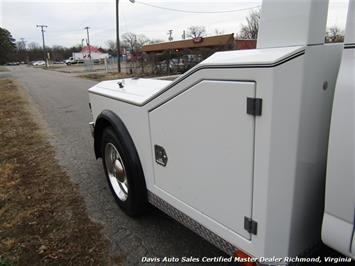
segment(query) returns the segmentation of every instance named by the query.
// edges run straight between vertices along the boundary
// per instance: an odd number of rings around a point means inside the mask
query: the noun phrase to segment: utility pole
[[[40,26],[42,34],[43,50],[43,59],[45,62],[46,69],[48,67],[48,63],[46,57],[45,45],[44,32],[46,31],[43,29],[49,27],[46,25],[36,25],[37,28],[39,28]]]
[[[20,38],[21,47],[19,47],[19,50],[21,50],[20,53],[20,57],[21,61],[26,61],[27,64],[28,61],[26,49],[26,43],[25,38]]]
[[[26,49],[26,43],[25,38],[20,38],[20,40],[22,44],[24,49]]]
[[[168,55],[168,57],[166,61],[167,61],[167,73],[170,74],[170,62],[171,54],[171,50],[169,50]],[[168,40],[171,41],[173,40],[172,34],[173,30],[169,30],[167,34],[169,35]]]
[[[89,59],[91,62],[91,50],[90,46],[89,31],[90,27],[86,26],[88,27],[83,28],[86,29],[87,33],[87,42],[89,55]]]
[[[172,34],[173,30],[169,30],[167,34],[169,35],[168,40],[171,41],[173,40]]]
[[[117,61],[117,65],[118,73],[122,72],[121,71],[121,67],[120,52],[120,46],[119,29],[119,0],[116,0],[116,37],[117,55],[118,59]],[[135,3],[135,0],[128,0],[132,3]]]
[[[121,73],[121,68],[120,51],[120,45],[119,28],[119,0],[116,0],[116,37],[117,55],[117,67],[118,73]]]

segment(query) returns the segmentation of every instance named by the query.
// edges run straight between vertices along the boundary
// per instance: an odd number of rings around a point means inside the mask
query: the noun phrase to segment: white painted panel
[[[260,29],[258,35],[257,48],[265,48],[291,46],[313,44],[320,44],[324,43],[324,36],[326,28],[328,5],[328,0],[263,0],[261,11]]]
[[[157,80],[153,79],[127,78],[128,79],[123,79],[102,81],[89,89],[89,92],[112,98],[140,105],[153,95],[160,92],[160,91],[171,83],[171,81]],[[118,85],[121,84],[121,87]]]
[[[355,169],[354,165],[355,153],[355,75],[355,48],[350,49],[344,49],[336,86],[330,130],[328,155],[326,184],[325,207],[322,229],[322,239],[324,243],[345,255],[350,256],[355,260],[354,241],[352,234],[354,223],[355,189]],[[355,40],[354,28],[355,24],[355,1],[350,0],[347,19],[345,43],[352,44]],[[351,241],[353,241],[352,250],[350,247]]]
[[[350,248],[351,238],[352,234],[353,224],[343,220],[343,219],[337,217],[327,213],[324,213],[323,223],[322,228],[322,241],[327,245],[338,251],[344,255],[351,257],[355,260],[354,241],[353,244],[352,251],[350,254],[349,246]]]
[[[346,29],[345,36],[345,41],[343,41],[347,44],[355,43],[355,0],[349,0],[348,12],[347,17]]]
[[[201,82],[149,113],[151,129],[152,150],[155,144],[165,148],[168,158],[168,162],[166,167],[154,163],[155,179],[155,185],[177,199],[190,206],[195,210],[208,216],[215,221],[217,225],[226,227],[246,238],[251,236],[244,229],[244,216],[251,216],[253,170],[254,132],[254,117],[246,113],[246,107],[247,97],[255,97],[255,82],[217,81],[205,80]]]
[[[353,221],[353,214],[355,203],[355,169],[354,165],[355,155],[355,49],[344,49],[342,61],[336,85],[330,131],[327,167],[326,188],[326,197],[325,206],[326,212],[342,219],[350,223]]]
[[[228,51],[223,51],[217,52],[212,55],[200,63],[198,66],[209,65],[209,66],[218,65],[261,65],[274,64],[304,50],[304,46],[293,46],[291,47],[268,48],[262,49],[234,50]]]

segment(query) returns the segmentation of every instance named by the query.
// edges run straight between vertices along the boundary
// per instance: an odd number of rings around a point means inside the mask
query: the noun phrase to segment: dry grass
[[[91,73],[89,74],[79,75],[78,77],[82,78],[87,79],[98,81],[110,80],[119,79],[131,77],[133,76],[123,73],[120,74],[116,73]]]
[[[98,81],[110,80],[126,78],[133,77],[152,78],[157,78],[161,80],[167,80],[171,81],[176,79],[179,75],[161,76],[162,77],[157,76],[147,75],[130,75],[123,73],[120,74],[116,73],[88,73],[90,74],[79,75],[78,77],[82,78],[87,79]]]
[[[0,72],[6,72],[10,70],[4,66],[0,66]]]
[[[14,81],[7,79],[0,79],[0,218],[0,265],[91,265],[109,265],[107,244],[100,232],[100,227],[89,219],[82,199],[79,195],[78,188],[71,183],[69,178],[57,164],[53,148],[49,144],[37,123],[34,120],[29,108],[29,104]]]

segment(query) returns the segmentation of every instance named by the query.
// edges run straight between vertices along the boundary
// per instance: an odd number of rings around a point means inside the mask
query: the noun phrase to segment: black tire
[[[122,139],[126,135],[117,133],[110,127],[106,127],[103,131],[101,141],[101,150],[103,166],[108,183],[112,193],[116,201],[122,210],[129,216],[137,216],[145,213],[148,208],[147,197],[147,193],[144,176],[138,155],[132,140],[130,139]],[[118,195],[115,191],[111,182],[106,164],[105,146],[111,144],[115,147],[119,154],[125,171],[126,180],[128,184],[128,189],[127,198],[124,200],[120,199]]]

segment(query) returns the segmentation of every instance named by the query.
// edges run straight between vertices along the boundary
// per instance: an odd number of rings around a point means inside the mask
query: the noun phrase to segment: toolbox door
[[[254,82],[221,81],[215,80],[204,80],[195,85],[150,111],[149,115],[151,130],[152,153],[154,157],[155,186],[163,193],[171,198],[171,203],[175,200],[182,202],[195,212],[195,217],[202,215],[208,216],[218,226],[223,226],[250,240],[250,235],[244,228],[244,217],[251,217],[254,150],[255,117],[247,113],[247,98],[254,98],[256,91]]]

